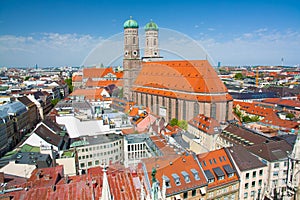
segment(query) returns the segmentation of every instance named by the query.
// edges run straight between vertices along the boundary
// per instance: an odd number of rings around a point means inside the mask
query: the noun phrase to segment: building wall
[[[62,158],[56,159],[56,164],[59,165],[63,165],[64,171],[64,175],[73,176],[75,176],[77,173],[76,166],[75,157],[70,157],[72,158]]]
[[[265,190],[264,192],[269,195],[273,197],[274,197],[274,189],[276,188],[278,195],[279,193],[280,197],[283,191],[283,194],[286,194],[286,182],[288,167],[288,158],[277,161],[270,162],[263,159],[259,158],[263,163],[267,164],[267,169],[266,173],[267,178]]]
[[[8,140],[6,130],[6,125],[2,120],[1,118],[0,121],[1,119],[0,126],[0,157],[4,155],[7,152],[8,148]]]
[[[188,125],[188,132],[192,134],[198,138],[196,143],[200,144],[199,145],[197,148],[197,152],[201,153],[215,150],[216,148],[215,143],[216,145],[216,140],[218,136],[218,134],[213,134],[215,135],[208,134],[189,124]],[[198,145],[193,144],[196,146]],[[184,137],[183,139],[185,139]]]
[[[267,166],[263,167],[245,171],[239,171],[240,179],[240,186],[239,195],[240,199],[245,199],[250,200],[259,198],[260,199],[261,199],[264,191],[265,191],[265,187],[267,178]]]
[[[239,182],[235,181],[235,182],[220,186],[219,187],[209,188],[206,195],[207,198],[205,199],[210,200],[217,200],[215,199],[224,200],[239,200]]]
[[[159,57],[158,42],[158,31],[154,30],[149,30],[145,32],[146,36],[145,47],[144,53],[144,57]]]
[[[128,144],[127,140],[124,140],[124,163],[125,167],[127,167],[131,165],[135,165],[141,161],[141,159],[151,157],[151,155],[148,149],[149,148],[145,142],[139,143]]]
[[[133,98],[138,105],[143,105],[147,106],[151,108],[151,112],[159,116],[159,107],[162,106],[166,107],[166,119],[171,120],[172,118],[176,118],[179,120],[190,120],[198,114],[203,114],[208,117],[212,117],[214,115],[214,118],[220,122],[228,121],[227,120],[232,118],[232,102],[219,102],[215,103],[215,113],[216,114],[212,114],[212,102],[197,102],[199,107],[199,113],[196,114],[194,110],[194,105],[196,101],[192,101],[180,99],[176,99],[163,96],[159,96],[155,95],[142,93],[138,92],[133,92]],[[154,99],[151,104],[151,98]],[[176,100],[178,105],[178,110],[176,104]]]
[[[203,194],[201,193],[201,189],[206,191],[207,189],[207,188],[205,185],[204,187],[194,188],[184,192],[174,195],[167,197],[166,200],[182,199],[193,200],[206,200],[206,198],[207,194]]]
[[[106,164],[107,166],[111,163],[123,162],[123,140],[121,139],[119,140],[111,141],[111,142],[94,145],[88,145],[80,147],[77,147],[78,155],[79,168],[80,170],[85,169]]]
[[[124,51],[123,68],[124,74],[123,78],[124,82],[123,95],[127,100],[132,100],[133,96],[131,92],[131,89],[137,77],[141,67],[140,61],[139,42],[138,32],[138,28],[127,28],[125,29],[124,30]]]

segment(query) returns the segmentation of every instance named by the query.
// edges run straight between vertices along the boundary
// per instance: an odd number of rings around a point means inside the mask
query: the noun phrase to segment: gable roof
[[[55,122],[51,120],[47,119],[43,120],[43,123],[47,126],[52,130],[57,133],[60,133],[62,130],[62,128]]]
[[[219,136],[237,145],[251,146],[252,145],[262,143],[270,139],[254,132],[244,127],[232,124],[229,124],[222,132]]]
[[[26,96],[22,96],[24,97],[18,97],[18,100],[22,103],[28,107],[36,105],[33,103],[35,102],[33,102]]]
[[[105,76],[110,73],[113,74],[115,74],[112,67],[105,68],[101,68],[93,67],[91,68],[83,68],[83,78],[100,78]]]
[[[142,62],[142,69],[135,83],[137,85],[143,85],[145,86],[150,85],[154,86],[159,86],[170,89],[177,90],[192,92],[205,93],[220,93],[227,92],[226,87],[218,77],[217,74],[207,60],[184,60],[180,61],[169,61],[147,62]]]
[[[59,148],[57,149],[61,149],[61,148],[64,142],[63,137],[60,136],[54,133],[50,130],[45,125],[41,123],[34,131],[34,133],[35,133],[44,140],[53,145],[57,147]]]
[[[288,152],[292,152],[293,148],[287,142],[283,140],[279,141],[276,141],[266,142],[255,145],[248,147],[246,147],[248,151],[270,162],[276,161],[287,158],[288,154]]]
[[[261,162],[258,158],[249,152],[243,147],[239,145],[240,146],[233,146],[225,149],[232,157],[239,169],[242,171],[250,170],[263,167],[266,166],[266,165]]]
[[[82,75],[75,75],[73,76],[72,77],[72,82],[82,82]]]
[[[102,88],[87,88],[85,89],[77,89],[73,91],[70,95],[71,96],[84,96],[86,100],[96,101],[98,100],[102,100],[100,101],[104,100],[104,97],[101,96],[101,92],[106,89]]]
[[[223,101],[232,100],[231,96],[227,93],[227,89],[207,60],[185,60],[181,61],[168,61],[146,62],[142,62],[142,68],[135,82],[134,91],[143,93],[147,93],[174,98],[194,100],[197,101]]]
[[[232,163],[226,152],[224,148],[221,149],[212,151],[206,153],[198,154],[197,156],[200,163],[208,179],[214,179],[214,182],[208,184],[208,189],[220,186],[234,182],[239,180]],[[224,176],[224,178],[219,180],[218,181],[218,176]],[[229,177],[229,173],[234,173],[233,176]]]
[[[204,132],[208,134],[213,134],[218,133],[218,127],[220,127],[220,125],[216,119],[209,117],[204,116],[206,115],[200,114],[199,114],[188,122],[188,124],[193,126]]]
[[[300,107],[300,102],[295,100],[284,99],[278,98],[269,98],[262,101],[265,103],[276,104],[278,105],[290,107]]]
[[[207,185],[207,182],[202,170],[192,155],[175,155],[173,156],[168,156],[160,157],[153,159],[145,159],[144,164],[147,171],[148,179],[150,181],[150,185],[152,185],[152,169],[156,167],[156,175],[155,177],[160,184],[162,184],[164,179],[170,187],[166,187],[166,197],[170,196],[190,190],[192,188],[199,188]],[[175,179],[179,179],[178,181]],[[189,177],[186,179],[184,178]]]

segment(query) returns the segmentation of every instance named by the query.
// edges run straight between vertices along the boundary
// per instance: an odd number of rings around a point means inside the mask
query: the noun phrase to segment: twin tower
[[[132,100],[132,94],[131,90],[138,75],[140,71],[142,66],[142,62],[145,62],[161,60],[159,53],[158,42],[158,26],[152,21],[146,24],[145,29],[145,36],[146,34],[145,42],[144,57],[140,58],[139,38],[138,31],[139,26],[137,22],[130,17],[130,20],[125,21],[124,26],[124,48],[123,65],[124,73],[123,80],[124,78],[123,97],[128,100]]]

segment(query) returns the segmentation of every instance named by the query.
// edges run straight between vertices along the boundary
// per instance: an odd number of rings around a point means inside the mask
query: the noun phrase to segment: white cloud
[[[218,61],[225,65],[254,65],[258,64],[273,65],[281,64],[281,58],[283,57],[286,63],[285,64],[292,65],[299,64],[300,40],[300,33],[292,30],[281,31],[262,28],[238,35],[234,38],[224,41],[211,35],[202,35],[200,40],[195,40],[184,34],[173,30],[160,28],[159,37],[159,45],[161,49],[161,54],[166,59],[204,59],[207,57],[214,66]],[[102,63],[106,65],[117,65],[122,64],[123,48],[123,33],[117,34],[107,39],[88,35],[49,33],[41,33],[27,36],[4,35],[0,36],[0,65],[13,66],[33,66],[37,64],[40,66],[57,66],[68,65],[72,66],[101,64]],[[141,56],[143,56],[144,40],[144,32],[140,29],[140,40]]]
[[[37,64],[41,66],[53,66],[70,65],[77,66],[81,64],[86,56],[99,42],[104,40],[100,37],[93,37],[89,35],[68,34],[50,33],[41,33],[39,34],[35,34],[28,36],[24,36],[4,35],[0,36],[0,58],[1,62],[0,65],[13,66],[33,66]]]
[[[207,47],[208,51],[212,53],[212,57],[216,60],[221,62],[226,65],[253,65],[257,64],[268,65],[281,65],[281,58],[284,57],[287,65],[295,65],[300,63],[300,59],[297,55],[300,50],[300,33],[291,31],[281,32],[275,30],[269,31],[267,29],[263,29],[259,31],[254,31],[250,33],[245,33],[238,37],[225,42],[220,42],[216,43],[211,41],[199,41],[200,43],[204,42],[204,47]]]

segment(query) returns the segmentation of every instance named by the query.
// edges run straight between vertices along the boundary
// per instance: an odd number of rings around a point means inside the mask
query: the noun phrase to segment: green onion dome
[[[130,19],[126,21],[125,20],[123,27],[124,25],[124,29],[129,28],[138,28],[139,26],[137,22],[138,21],[133,20],[131,16]]]

